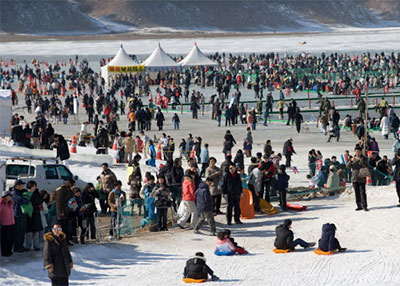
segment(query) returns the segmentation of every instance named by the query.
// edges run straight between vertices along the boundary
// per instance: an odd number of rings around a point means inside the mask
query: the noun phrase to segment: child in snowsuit
[[[236,252],[239,254],[248,254],[248,251],[246,250],[242,247],[238,246],[238,245],[235,241],[230,235],[231,235],[231,231],[228,229],[226,229],[222,232],[224,232],[226,236],[232,243],[235,247]]]
[[[283,211],[287,211],[287,203],[286,199],[288,188],[289,181],[290,177],[285,171],[286,170],[286,166],[284,165],[280,165],[279,170],[277,177],[276,189],[278,194],[279,194],[280,206],[282,210]]]
[[[184,278],[199,279],[203,279],[207,280],[209,274],[211,277],[212,281],[216,281],[220,278],[216,276],[213,271],[206,263],[206,259],[204,258],[204,254],[201,252],[197,252],[194,257],[191,257],[186,263],[183,274]]]

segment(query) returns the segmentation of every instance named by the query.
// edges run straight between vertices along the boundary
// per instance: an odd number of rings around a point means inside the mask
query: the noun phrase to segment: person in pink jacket
[[[12,196],[10,191],[6,191],[0,199],[0,214],[1,236],[1,256],[10,256],[13,254],[12,251],[14,244],[15,220],[14,221],[13,208],[14,203],[12,200]]]
[[[194,229],[198,219],[198,215],[195,200],[196,202],[195,191],[195,185],[194,181],[195,175],[192,171],[189,171],[188,175],[184,176],[184,180],[182,186],[182,199],[180,208],[183,208],[183,213],[180,217],[177,223],[178,226],[183,229],[190,215],[191,215],[191,220],[190,229]]]
[[[235,254],[236,252],[236,248],[229,238],[227,236],[225,232],[219,232],[217,235],[217,239],[215,247],[214,254],[220,256],[230,256]]]

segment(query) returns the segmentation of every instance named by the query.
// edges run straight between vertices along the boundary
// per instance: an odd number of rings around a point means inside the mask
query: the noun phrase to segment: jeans
[[[174,121],[174,130],[179,130],[179,122]]]
[[[268,202],[270,202],[270,196],[271,184],[271,180],[264,180],[262,183],[260,193],[259,195],[262,199],[264,195],[264,190],[265,192],[265,200]]]
[[[96,230],[94,214],[93,213],[91,214],[83,216],[87,223],[86,224],[86,229],[90,228],[90,238],[92,239],[96,239]],[[87,230],[86,232],[86,236],[88,239],[89,235],[89,233]]]
[[[111,222],[109,235],[112,236],[113,236],[115,231],[117,231],[117,217],[118,213],[116,212],[111,212]]]
[[[221,116],[217,116],[216,119],[218,123],[218,127],[222,126],[221,125]]]
[[[292,249],[293,249],[297,246],[299,245],[304,248],[308,247],[309,245],[308,243],[303,240],[299,238],[298,238],[292,242]]]

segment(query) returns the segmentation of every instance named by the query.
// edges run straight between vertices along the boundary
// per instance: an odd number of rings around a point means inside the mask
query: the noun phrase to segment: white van
[[[19,179],[26,183],[32,180],[36,182],[39,190],[45,190],[49,193],[53,192],[60,186],[64,184],[65,180],[70,179],[75,179],[75,186],[82,190],[86,187],[87,183],[80,179],[69,170],[65,165],[59,164],[54,159],[48,158],[11,158],[0,162],[0,194],[3,190],[7,190],[14,185],[15,180]],[[50,161],[56,163],[47,163]]]

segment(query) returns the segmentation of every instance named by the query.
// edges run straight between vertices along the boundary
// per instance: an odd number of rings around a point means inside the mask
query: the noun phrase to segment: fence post
[[[351,107],[353,107],[353,98],[351,98],[350,108]]]
[[[311,109],[311,101],[310,97],[309,90],[307,90],[308,101],[309,105],[309,109]]]
[[[394,94],[392,98],[393,104],[392,104],[394,107],[395,103],[395,97]]]
[[[204,116],[205,106],[203,102],[202,105],[202,116]]]
[[[181,114],[183,114],[183,104],[180,105],[181,109]]]

